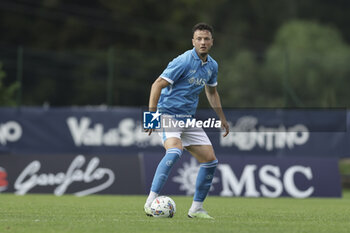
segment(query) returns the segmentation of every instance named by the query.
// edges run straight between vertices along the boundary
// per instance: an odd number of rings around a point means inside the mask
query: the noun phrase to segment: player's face
[[[196,30],[194,33],[192,41],[193,45],[194,46],[197,53],[197,54],[203,58],[206,58],[206,56],[209,52],[209,51],[213,44],[213,39],[210,31],[206,30]]]

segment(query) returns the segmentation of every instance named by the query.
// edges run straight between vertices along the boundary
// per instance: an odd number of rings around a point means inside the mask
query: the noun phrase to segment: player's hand
[[[229,125],[226,120],[222,121],[221,122],[221,128],[226,131],[223,135],[223,137],[226,137],[229,133]]]
[[[148,136],[150,136],[154,130],[155,129],[144,129],[145,132],[148,132]]]

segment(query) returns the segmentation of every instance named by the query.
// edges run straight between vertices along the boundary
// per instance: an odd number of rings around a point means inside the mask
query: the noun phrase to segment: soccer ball
[[[176,207],[175,203],[170,197],[166,196],[159,196],[152,202],[151,207],[152,214],[154,217],[165,218],[172,218],[176,212]]]

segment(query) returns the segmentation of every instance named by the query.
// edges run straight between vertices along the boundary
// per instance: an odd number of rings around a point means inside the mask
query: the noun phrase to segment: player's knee
[[[215,159],[208,162],[209,163],[213,165],[213,167],[216,167],[218,165],[218,161],[215,157]]]
[[[183,150],[182,143],[180,139],[176,138],[168,138],[164,143],[165,150],[166,148],[167,150],[171,148],[177,148],[181,150]]]
[[[211,153],[206,156],[206,162],[205,160],[206,163],[216,161],[218,161],[214,153]]]

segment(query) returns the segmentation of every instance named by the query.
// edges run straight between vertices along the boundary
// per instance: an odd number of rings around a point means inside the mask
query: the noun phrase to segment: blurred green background
[[[224,107],[349,107],[350,94],[347,90],[350,85],[350,67],[347,63],[350,59],[350,31],[348,27],[350,20],[350,2],[342,0],[315,0],[303,1],[299,0],[241,1],[218,0],[214,1],[198,0],[180,0],[176,1],[134,0],[125,1],[115,0],[78,1],[58,0],[0,0],[0,106],[30,105],[41,106],[103,105],[118,106],[147,106],[150,86],[163,70],[170,60],[192,47],[192,26],[202,20],[214,26],[214,46],[210,54],[219,62],[219,83],[218,87]],[[206,100],[202,99],[199,106],[207,106]]]

